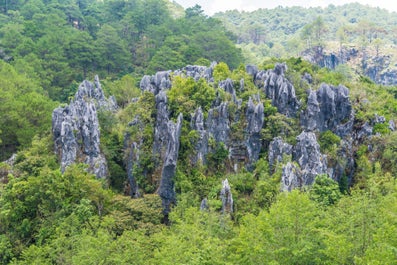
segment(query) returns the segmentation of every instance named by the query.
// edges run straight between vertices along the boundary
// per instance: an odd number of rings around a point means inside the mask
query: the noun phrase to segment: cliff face
[[[347,88],[341,85],[337,87],[325,84],[321,84],[320,88],[316,91],[312,90],[309,91],[307,106],[306,110],[302,111],[300,123],[303,128],[308,131],[313,131],[317,130],[321,132],[329,130],[341,137],[343,137],[351,133],[353,125],[354,117],[352,109],[352,105],[349,98],[349,92]]]
[[[146,192],[142,187],[150,185],[150,192],[157,192],[162,200],[165,222],[173,204],[177,203],[176,192],[176,171],[181,159],[191,168],[210,167],[222,168],[226,173],[254,170],[256,162],[266,154],[269,165],[270,174],[281,173],[281,188],[286,191],[312,184],[318,175],[324,174],[336,180],[346,176],[351,180],[355,167],[354,158],[356,147],[372,136],[374,127],[384,123],[393,131],[396,125],[377,114],[370,122],[356,124],[352,103],[349,98],[349,90],[345,87],[322,84],[316,90],[313,86],[308,92],[306,108],[296,96],[294,86],[285,76],[286,64],[277,64],[273,70],[259,71],[255,66],[249,65],[245,69],[256,86],[247,93],[246,86],[250,80],[241,79],[237,82],[229,79],[214,83],[213,72],[216,63],[209,67],[190,66],[174,72],[168,71],[159,72],[152,76],[144,76],[140,83],[142,97],[150,95],[146,100],[152,101],[152,110],[142,110],[140,98],[131,102],[141,112],[131,117],[124,141],[124,161],[126,172],[127,193],[134,198],[141,196]],[[53,115],[53,131],[56,151],[60,157],[62,170],[72,163],[81,162],[88,164],[89,170],[101,178],[108,176],[106,161],[100,149],[100,134],[98,120],[98,110],[114,111],[117,107],[113,100],[104,98],[97,76],[94,83],[84,81],[69,106],[55,109]],[[191,78],[196,81],[202,78],[215,88],[217,95],[209,109],[205,111],[199,106],[191,109],[191,113],[178,114],[170,113],[170,103],[167,95],[172,86],[172,78],[176,75]],[[277,108],[277,119],[293,120],[298,123],[294,132],[296,139],[287,143],[285,135],[264,141],[264,131],[269,131],[269,115],[264,104],[271,104],[273,113]],[[340,139],[336,152],[338,159],[326,156],[321,150],[319,136],[330,132]],[[233,213],[233,202],[229,182],[225,180],[221,192],[222,212]],[[208,201],[202,198],[202,210],[208,209]],[[301,78],[310,85],[311,77],[306,74]],[[180,148],[184,153],[184,157],[180,157]]]
[[[369,54],[367,51],[356,48],[346,48],[344,47],[338,51],[333,51],[329,52],[325,51],[323,47],[319,46],[316,46],[303,52],[303,57],[308,61],[319,66],[331,69],[335,69],[339,65],[344,64],[348,64],[362,74],[368,77],[373,81],[378,84],[389,86],[392,85],[397,85],[397,69],[391,63],[391,55]]]
[[[94,83],[87,81],[83,81],[80,85],[76,93],[74,98],[68,106],[55,109],[52,116],[52,129],[55,145],[55,151],[58,155],[61,162],[61,169],[63,173],[68,165],[78,162],[83,162],[89,166],[89,171],[93,173],[99,178],[105,178],[108,174],[107,163],[105,158],[100,149],[100,134],[98,118],[98,110],[109,111],[116,111],[117,105],[113,98],[105,98],[97,75]]]
[[[267,98],[271,99],[273,106],[277,107],[278,111],[283,114],[289,117],[295,117],[297,112],[299,108],[299,103],[295,93],[295,89],[290,81],[285,77],[284,73],[286,72],[287,68],[286,63],[282,64],[277,64],[273,70],[262,71],[258,72],[255,76],[255,81],[258,86],[261,87]]]

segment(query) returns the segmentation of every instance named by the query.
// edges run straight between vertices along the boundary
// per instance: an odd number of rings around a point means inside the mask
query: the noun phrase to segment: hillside
[[[390,85],[395,85],[397,55],[395,51],[397,41],[396,37],[397,25],[396,13],[378,8],[374,8],[356,3],[337,6],[331,5],[325,8],[280,7],[275,9],[262,9],[251,12],[230,11],[222,13],[217,13],[214,17],[221,20],[226,28],[236,35],[238,47],[242,48],[246,60],[251,63],[262,63],[260,58],[269,57],[303,56],[314,63],[318,63],[314,49],[321,46],[321,55],[326,56],[333,56],[337,58],[337,64],[346,64],[362,75],[369,76],[374,82]]]
[[[397,201],[397,87],[380,85],[346,67],[319,67],[320,62],[330,66],[335,60],[317,48],[316,63],[312,63],[301,57],[280,58],[258,57],[260,63],[244,64],[241,51],[233,45],[236,36],[225,29],[217,19],[206,17],[198,6],[184,10],[168,1],[43,2],[39,0],[8,2],[1,4],[0,44],[2,57],[0,64],[0,225],[0,264],[363,264],[392,264],[396,261]]]

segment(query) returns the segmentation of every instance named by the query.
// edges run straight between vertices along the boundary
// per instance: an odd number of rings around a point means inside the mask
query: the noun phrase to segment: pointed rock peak
[[[174,187],[174,179],[176,171],[177,162],[179,151],[180,135],[183,117],[181,113],[180,113],[177,119],[177,123],[170,121],[168,122],[167,127],[168,138],[167,147],[164,164],[163,165],[161,178],[159,190],[159,194],[162,199],[163,213],[165,217],[165,220],[168,220],[168,215],[171,209],[171,205],[176,203],[176,197]]]
[[[96,75],[94,84],[85,79],[80,85],[76,93],[74,98],[69,105],[63,108],[60,107],[54,110],[52,116],[52,128],[55,145],[55,152],[59,155],[61,163],[61,170],[64,171],[66,167],[78,161],[84,162],[89,166],[89,170],[99,178],[103,178],[108,175],[107,164],[106,160],[100,149],[100,134],[99,123],[97,113],[97,109],[109,110],[113,110],[117,109],[117,104],[113,100],[105,98],[98,77]]]
[[[206,211],[209,210],[209,207],[207,198],[204,198],[201,202],[200,206],[200,210],[202,211]]]
[[[284,74],[287,70],[287,65],[284,63],[278,63],[275,65],[274,72],[278,75],[284,75]]]
[[[226,178],[223,182],[222,180],[222,187],[220,195],[222,202],[222,213],[232,213],[233,211],[233,199],[231,191],[231,188],[227,179]]]
[[[258,72],[258,67],[256,65],[252,65],[248,64],[247,66],[246,64],[245,70],[246,68],[246,72],[254,78],[255,78],[255,77]]]

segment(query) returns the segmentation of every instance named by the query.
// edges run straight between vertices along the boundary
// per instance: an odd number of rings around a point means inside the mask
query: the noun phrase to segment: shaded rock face
[[[282,169],[282,190],[289,191],[295,188],[313,184],[315,177],[320,174],[327,174],[327,157],[321,154],[319,145],[313,132],[302,132],[297,138],[297,144],[293,146],[283,142],[281,138],[277,137],[270,143],[269,150],[269,165],[273,170],[276,163],[282,162],[284,154],[288,155],[292,155],[292,161],[285,164]]]
[[[110,111],[118,109],[113,98],[106,99],[101,88],[98,77],[96,75],[94,84],[88,81],[84,81],[80,84],[79,88],[70,104],[64,108],[60,107],[54,110],[52,116],[52,129],[55,145],[55,150],[59,157],[61,162],[61,169],[63,173],[66,167],[76,162],[84,162],[89,166],[89,170],[99,178],[103,178],[108,175],[107,164],[106,160],[100,149],[100,134],[97,109]]]
[[[282,168],[282,178],[281,176],[282,190],[285,191],[291,191],[296,188],[299,188],[303,186],[302,173],[300,169],[296,164],[289,162]]]
[[[387,85],[397,85],[397,69],[391,69],[391,59],[390,55],[386,55],[382,56],[378,55],[380,56],[370,57],[363,61],[362,67],[365,75],[369,77],[373,81],[378,84]]]
[[[179,150],[179,141],[182,123],[182,113],[178,117],[176,124],[171,121],[168,122],[167,126],[168,140],[166,154],[162,170],[160,186],[158,192],[162,200],[163,213],[167,217],[170,211],[171,205],[176,203],[176,199],[174,187],[174,180],[176,169]]]
[[[303,52],[303,57],[308,61],[321,67],[325,67],[330,69],[334,69],[340,64],[345,63],[358,56],[359,52],[356,48],[343,48],[337,53],[327,53],[322,46],[316,46]]]
[[[233,211],[233,199],[231,191],[231,188],[227,179],[226,178],[223,182],[222,180],[222,188],[220,193],[220,197],[222,201],[222,213],[232,213]]]
[[[169,135],[168,130],[169,114],[167,106],[167,98],[165,90],[161,90],[155,97],[157,114],[156,117],[154,134],[153,153],[155,156],[157,161],[157,165],[162,161],[164,157]]]
[[[311,185],[314,181],[315,177],[320,174],[327,174],[327,161],[326,156],[322,155],[320,151],[320,147],[317,142],[315,134],[311,132],[302,132],[297,138],[297,144],[293,147],[292,159],[298,163],[301,169],[302,175],[302,185]]]
[[[174,71],[175,75],[183,75],[183,73],[185,73],[187,77],[192,77],[197,82],[200,78],[204,78],[207,82],[213,82],[213,70],[216,65],[216,62],[213,62],[210,67],[193,65],[189,65],[185,67],[180,70]]]
[[[320,88],[316,91],[310,90],[308,98],[307,107],[305,111],[302,111],[301,119],[300,121],[303,128],[308,131],[313,131],[318,130],[321,132],[328,130],[330,130],[339,136],[344,137],[352,132],[354,117],[352,106],[349,97],[349,92],[347,88],[343,86],[336,87],[331,85],[321,84]]]
[[[228,103],[223,101],[220,105],[220,106],[210,109],[208,113],[208,117],[206,123],[207,130],[210,136],[214,138],[216,142],[220,142],[227,143],[229,138],[230,129],[230,125],[228,109]]]
[[[249,166],[253,165],[259,158],[259,154],[261,150],[261,137],[260,133],[262,129],[264,121],[264,106],[260,101],[256,106],[250,96],[247,106],[246,114],[247,124],[247,129],[246,127],[247,134],[247,138],[246,142],[249,164]]]
[[[281,137],[277,137],[273,139],[273,140],[269,145],[269,153],[268,151],[269,164],[270,170],[273,171],[275,167],[276,164],[282,162],[283,160],[283,155],[291,155],[292,153],[292,148],[293,146],[289,144],[284,142]]]
[[[254,65],[246,65],[245,69],[248,74],[250,75],[254,78],[255,78],[258,72],[258,67]]]
[[[139,161],[139,145],[135,142],[133,142],[130,146],[124,146],[125,149],[128,150],[126,163],[127,179],[127,191],[128,195],[132,198],[137,198],[141,197],[138,184],[134,175],[134,163],[138,163],[136,162]],[[128,140],[128,136],[124,138]],[[125,145],[129,142],[125,141]]]
[[[276,107],[280,113],[285,115],[289,117],[295,117],[299,108],[299,103],[297,99],[293,85],[286,78],[284,74],[287,69],[287,67],[285,63],[281,64],[277,64],[273,70],[268,70],[265,72],[262,71],[257,73],[255,79],[255,83],[259,85],[263,84],[263,89],[266,97],[272,100],[272,105]]]
[[[140,89],[143,91],[148,91],[156,95],[161,91],[167,89],[171,88],[171,84],[170,75],[171,71],[160,71],[162,72],[158,72],[153,76],[149,76],[145,75],[142,79],[140,83]]]
[[[199,163],[204,164],[205,164],[205,158],[208,152],[208,135],[206,129],[205,131],[204,122],[204,116],[201,107],[199,107],[192,116],[191,121],[191,128],[194,130],[198,133],[198,137],[197,142],[195,147],[196,153],[194,157],[192,162],[195,164]]]

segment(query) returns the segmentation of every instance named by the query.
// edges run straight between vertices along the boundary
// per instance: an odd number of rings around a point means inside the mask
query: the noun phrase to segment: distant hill
[[[394,69],[397,62],[397,54],[395,50],[397,42],[397,13],[382,9],[354,3],[338,6],[330,5],[326,8],[280,7],[273,9],[261,9],[251,12],[229,11],[215,14],[214,17],[222,21],[225,27],[237,36],[236,44],[242,48],[245,58],[251,62],[255,61],[260,64],[263,57],[278,57],[299,56],[310,54],[313,47],[321,46],[325,55],[333,54],[338,55],[342,53],[343,49],[357,49],[356,60],[346,61],[357,71],[363,74],[368,74],[375,82],[385,83],[379,76]],[[381,68],[379,72],[373,74],[369,68],[374,67]]]

